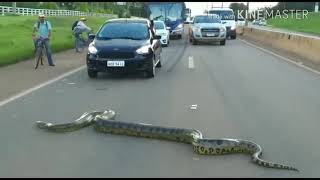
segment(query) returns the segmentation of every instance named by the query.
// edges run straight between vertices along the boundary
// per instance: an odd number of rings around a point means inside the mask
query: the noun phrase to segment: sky
[[[191,14],[192,16],[196,14],[202,14],[207,7],[211,8],[212,6],[215,7],[221,7],[223,3],[223,7],[229,7],[229,6],[232,2],[185,2],[186,6],[186,7],[191,9]],[[259,8],[267,6],[273,6],[277,4],[279,2],[249,2],[249,10],[255,10]],[[247,2],[236,2],[238,3],[242,3],[247,4]]]

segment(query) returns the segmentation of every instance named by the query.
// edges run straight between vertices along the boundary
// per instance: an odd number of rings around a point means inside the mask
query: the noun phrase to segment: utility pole
[[[12,13],[15,14],[16,14],[16,2],[12,2]]]
[[[249,2],[247,2],[247,6],[246,17],[245,26],[248,26],[249,10]]]
[[[319,6],[318,2],[315,2],[315,12],[317,13],[319,10]]]

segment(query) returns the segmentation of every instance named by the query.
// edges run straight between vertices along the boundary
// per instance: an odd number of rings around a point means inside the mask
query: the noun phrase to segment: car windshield
[[[196,16],[194,20],[194,23],[221,23],[220,19],[216,17],[212,16]]]
[[[148,39],[149,37],[149,31],[147,25],[148,24],[140,23],[135,23],[111,22],[113,23],[109,23],[105,24],[97,34],[97,38],[98,40],[117,39],[126,39],[141,40]]]
[[[164,23],[160,22],[155,22],[155,29],[165,29]]]
[[[215,14],[219,16],[220,16],[221,20],[234,20],[235,18],[233,11],[229,10],[211,10],[210,9],[209,14]]]

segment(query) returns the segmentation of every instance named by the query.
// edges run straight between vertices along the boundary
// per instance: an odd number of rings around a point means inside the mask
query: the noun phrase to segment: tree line
[[[144,12],[143,11],[143,6],[144,2],[126,2],[125,5],[120,5],[115,2],[16,2],[16,7],[30,8],[49,9],[54,9],[71,10],[88,12],[101,13],[112,14],[116,14],[120,17],[142,16]],[[12,2],[0,2],[0,6],[12,6]]]
[[[270,7],[259,8],[258,10],[262,10],[270,12],[272,11],[276,12],[278,10],[281,15],[284,11],[282,10],[298,10],[303,11],[301,10],[306,10],[310,12],[313,12],[315,7],[315,2],[278,2],[276,6]],[[244,14],[248,8],[246,4],[242,3],[231,3],[229,7],[229,8],[233,9],[236,19],[238,16],[238,12],[242,13],[241,16],[245,17],[245,14]],[[249,16],[250,17],[249,19],[251,20],[258,17],[255,17]],[[252,12],[256,15],[258,14],[256,11]]]

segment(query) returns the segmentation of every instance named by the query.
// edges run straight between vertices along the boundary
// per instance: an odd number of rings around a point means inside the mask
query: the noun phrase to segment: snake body
[[[264,167],[297,171],[299,170],[291,166],[266,161],[260,158],[262,154],[262,148],[254,142],[246,140],[238,139],[221,138],[219,139],[211,139],[203,138],[202,134],[199,130],[157,126],[139,123],[135,123],[115,121],[114,120],[116,113],[112,110],[109,109],[105,111],[94,111],[89,113],[87,112],[73,122],[62,124],[54,124],[41,121],[36,121],[36,126],[41,129],[56,132],[68,132],[75,131],[94,124],[94,129],[98,132],[141,137],[158,139],[167,140],[185,143],[193,145],[194,152],[201,155],[219,155],[235,153],[246,153],[251,155],[253,162]]]

